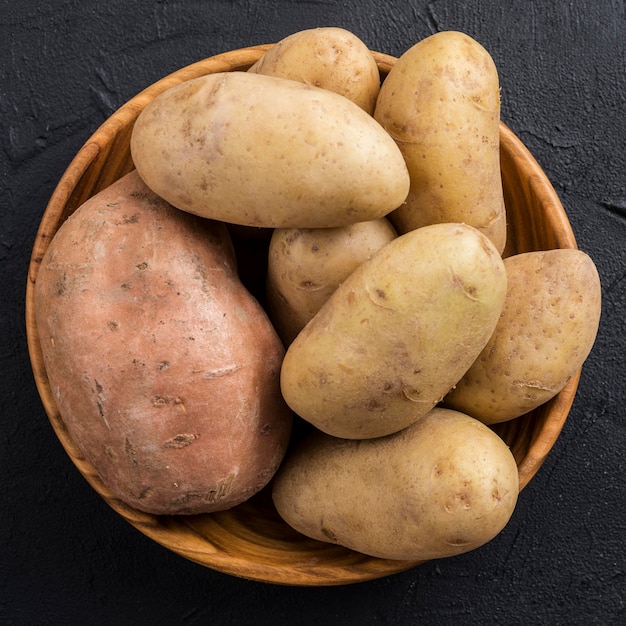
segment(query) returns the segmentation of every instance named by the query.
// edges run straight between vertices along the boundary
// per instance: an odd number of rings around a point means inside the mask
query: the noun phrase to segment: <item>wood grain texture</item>
[[[383,560],[365,556],[335,545],[317,542],[301,536],[281,521],[274,509],[267,489],[239,507],[216,514],[184,517],[156,517],[131,509],[111,494],[69,436],[52,396],[39,345],[33,302],[33,291],[42,258],[54,234],[67,217],[84,201],[132,169],[129,145],[133,122],[146,104],[165,89],[196,76],[223,71],[243,70],[256,61],[269,46],[254,46],[218,55],[188,66],[162,79],[137,95],[110,117],[89,139],[70,164],[53,193],[40,224],[30,260],[26,298],[26,322],[29,353],[38,391],[54,431],[73,463],[98,494],[122,517],[147,536],[177,554],[210,568],[242,578],[286,585],[317,586],[353,583],[382,577],[419,565],[415,562]],[[529,151],[505,125],[501,124],[501,164],[509,227],[509,240],[505,254],[549,248],[576,248],[576,241],[564,210],[551,184]],[[521,490],[532,479],[549,453],[561,431],[573,402],[579,380],[579,372],[555,398],[525,416],[494,427],[513,450],[519,469]],[[383,78],[395,61],[394,57],[374,52]]]

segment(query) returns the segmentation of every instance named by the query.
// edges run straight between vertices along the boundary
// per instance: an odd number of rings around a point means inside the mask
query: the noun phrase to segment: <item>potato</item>
[[[280,41],[266,52],[248,71],[260,74],[276,76],[302,82],[338,93],[354,102],[369,114],[373,114],[374,107],[380,86],[380,75],[375,59],[366,45],[354,34],[342,28],[334,27],[320,27],[296,32]]]
[[[199,77],[169,89],[147,105],[136,120],[131,139],[131,150],[134,163],[149,188],[178,208],[201,216],[245,226],[297,228],[334,227],[382,217],[401,204],[409,191],[409,176],[402,155],[396,144],[375,120],[351,101],[335,93],[286,79],[244,72],[226,72]]]
[[[382,84],[375,109],[374,116],[398,143],[406,160],[411,180],[411,187],[406,202],[389,216],[400,234],[431,223],[447,222],[463,222],[475,227],[490,238],[501,254],[504,250],[506,239],[506,219],[500,168],[499,142],[500,96],[497,69],[490,55],[481,45],[466,34],[452,31],[435,33],[411,47],[399,58]]]
[[[386,437],[363,441],[337,439],[314,430],[285,460],[273,481],[272,496],[278,513],[293,528],[311,538],[340,545],[374,557],[419,561],[452,556],[472,550],[488,542],[504,528],[513,513],[519,492],[518,473],[515,459],[504,442],[484,424],[459,412],[435,407],[422,420],[395,434]]]
[[[353,272],[333,294],[287,349],[281,370],[281,387],[284,398],[296,414],[328,434],[349,439],[362,439],[384,436],[406,427],[429,412],[462,376],[486,344],[499,318],[506,292],[506,275],[502,259],[491,242],[474,228],[460,224],[438,224],[412,231],[393,240]]]
[[[35,290],[38,332],[51,389],[68,433],[112,493],[128,505],[152,514],[182,514],[203,513],[229,508],[249,498],[267,484],[282,459],[290,436],[292,415],[279,393],[279,371],[284,349],[263,310],[238,281],[231,245],[224,225],[179,212],[149,191],[134,171],[84,203],[59,229],[43,258]]]
[[[557,249],[546,251],[533,251],[509,257],[504,261],[508,279],[508,288],[504,308],[494,333],[478,358],[454,389],[445,398],[446,405],[467,413],[488,424],[506,421],[524,414],[554,397],[580,368],[591,350],[597,333],[601,310],[601,286],[596,267],[590,257],[580,250],[570,249]]]
[[[285,345],[289,345],[300,331],[317,312],[335,290],[359,265],[367,260],[384,245],[398,236],[389,221],[384,218],[347,226],[327,229],[275,229],[270,242],[268,257],[266,307],[275,326]]]

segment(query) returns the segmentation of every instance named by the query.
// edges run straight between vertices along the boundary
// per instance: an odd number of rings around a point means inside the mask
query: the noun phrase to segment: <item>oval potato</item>
[[[266,52],[248,71],[260,74],[282,77],[329,90],[348,98],[369,114],[373,114],[374,108],[380,85],[380,74],[375,60],[370,50],[356,35],[345,29],[336,27],[323,27],[299,31],[284,38]]]
[[[595,265],[587,254],[577,249],[555,249],[547,251],[534,251],[511,256],[504,260],[508,278],[508,290],[501,317],[491,338],[475,362],[445,399],[445,405],[467,413],[488,424],[506,421],[527,413],[558,394],[585,361],[595,341],[601,313],[601,284]]]
[[[145,107],[136,120],[131,139],[131,151],[134,163],[148,187],[177,208],[202,216],[243,226],[297,228],[334,227],[382,217],[401,204],[408,193],[409,177],[402,155],[396,144],[375,120],[351,101],[335,93],[286,79],[245,72],[226,72],[199,77],[176,86],[159,95]]]
[[[278,513],[293,528],[311,538],[340,545],[374,557],[420,561],[457,555],[484,545],[504,528],[514,511],[519,491],[518,472],[515,460],[505,443],[484,424],[456,411],[434,408],[428,415],[408,428],[387,437],[363,441],[337,439],[314,430],[285,460],[273,481],[272,496]]]
[[[151,193],[134,171],[84,203],[58,230],[43,259],[35,288],[37,323],[43,356],[54,398],[72,439],[112,493],[131,507],[154,514],[197,514],[230,508],[252,496],[269,482],[286,451],[293,417],[280,395],[279,372],[284,350],[263,310],[238,281],[232,248],[224,225],[182,213]]]
[[[411,179],[411,186],[406,202],[389,216],[399,233],[430,224],[442,222],[463,222],[475,227],[490,238],[500,253],[504,250],[506,239],[506,217],[501,177],[499,147],[500,95],[497,69],[489,53],[476,41],[464,33],[444,31],[425,38],[407,50],[397,61],[382,84],[375,109],[374,116],[397,142],[405,158]]]
[[[268,257],[266,299],[269,315],[285,345],[290,344],[298,333],[319,310],[341,283],[362,263],[398,235],[388,219],[380,219],[341,227],[325,229],[275,229],[270,241]]]
[[[502,308],[506,291],[506,275],[501,257],[491,242],[474,228],[460,224],[438,224],[412,231],[391,241],[370,259],[359,266],[339,287],[288,347],[281,370],[281,387],[284,398],[296,414],[328,434],[349,439],[361,439],[384,436],[406,427],[426,414],[457,382],[476,358],[493,332]]]

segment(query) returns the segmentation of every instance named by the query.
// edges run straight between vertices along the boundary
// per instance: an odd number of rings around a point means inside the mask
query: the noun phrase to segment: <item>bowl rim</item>
[[[28,351],[36,386],[46,413],[54,431],[71,460],[86,480],[112,508],[138,530],[161,545],[190,560],[220,572],[255,581],[287,585],[310,586],[326,586],[361,582],[404,571],[424,562],[386,560],[353,553],[345,567],[326,566],[321,562],[308,562],[287,571],[279,564],[261,563],[218,546],[209,547],[206,542],[185,519],[177,518],[176,534],[171,533],[174,520],[167,516],[153,516],[134,509],[114,497],[100,479],[70,437],[57,408],[47,376],[38,337],[35,315],[34,291],[38,273],[44,254],[61,223],[85,200],[78,187],[79,182],[87,181],[90,187],[101,189],[133,168],[129,160],[105,177],[94,171],[98,163],[104,161],[114,146],[116,137],[121,128],[128,128],[145,105],[161,92],[175,85],[200,75],[224,71],[244,70],[275,44],[264,44],[233,50],[215,55],[174,71],[138,93],[105,120],[76,153],[58,182],[45,209],[35,237],[28,269],[25,316]],[[524,163],[522,174],[542,198],[548,209],[546,217],[560,247],[577,248],[576,240],[565,211],[555,191],[537,161],[516,135],[501,120],[500,125],[501,152]],[[520,491],[525,488],[544,462],[562,429],[574,400],[580,377],[580,369],[562,391],[545,405],[550,414],[533,435],[533,442],[519,467]],[[387,54],[372,51],[382,76],[390,70],[397,58]]]

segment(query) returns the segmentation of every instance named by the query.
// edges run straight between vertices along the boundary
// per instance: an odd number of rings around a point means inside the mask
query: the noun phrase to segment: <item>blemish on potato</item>
[[[185,448],[190,445],[199,438],[199,434],[192,434],[184,433],[182,434],[178,434],[164,443],[164,448],[169,448],[180,449]]]
[[[154,407],[161,408],[170,403],[170,399],[162,396],[156,396],[152,399],[152,403]]]
[[[461,547],[472,543],[467,541],[462,538],[456,538],[448,541],[449,545]]]
[[[390,310],[394,310],[394,306],[390,304],[385,304],[387,299],[387,294],[382,288],[378,287],[371,287],[366,284],[365,290],[371,302],[377,306],[386,309]]]
[[[207,371],[203,374],[203,379],[211,379],[220,378],[235,373],[241,369],[241,365],[237,364],[232,365]]]
[[[452,281],[455,287],[459,288],[465,296],[471,300],[475,301],[479,301],[479,298],[477,296],[477,290],[475,286],[467,283],[457,274],[453,272],[452,275]]]
[[[331,530],[323,525],[321,527],[321,531],[325,537],[327,537],[329,541],[333,543],[337,543],[338,542],[338,538],[336,534]]]
[[[139,494],[138,499],[140,500],[144,500],[148,498],[152,495],[154,490],[150,487],[147,487]]]
[[[365,408],[369,411],[379,411],[384,408],[384,404],[379,399],[375,398],[370,398],[367,403]]]
[[[67,286],[67,277],[66,273],[63,273],[57,284],[57,295],[61,296],[65,293]]]
[[[422,401],[421,399],[422,393],[420,390],[403,385],[402,390],[402,395],[408,400],[412,402],[418,402]]]
[[[216,488],[211,490],[205,495],[204,499],[208,502],[216,502],[222,499],[227,496],[230,491],[232,487],[233,482],[235,478],[235,474],[231,473],[224,479],[218,482]]]
[[[138,466],[138,462],[136,456],[136,452],[132,443],[128,438],[125,438],[125,453],[128,458],[134,466]]]

